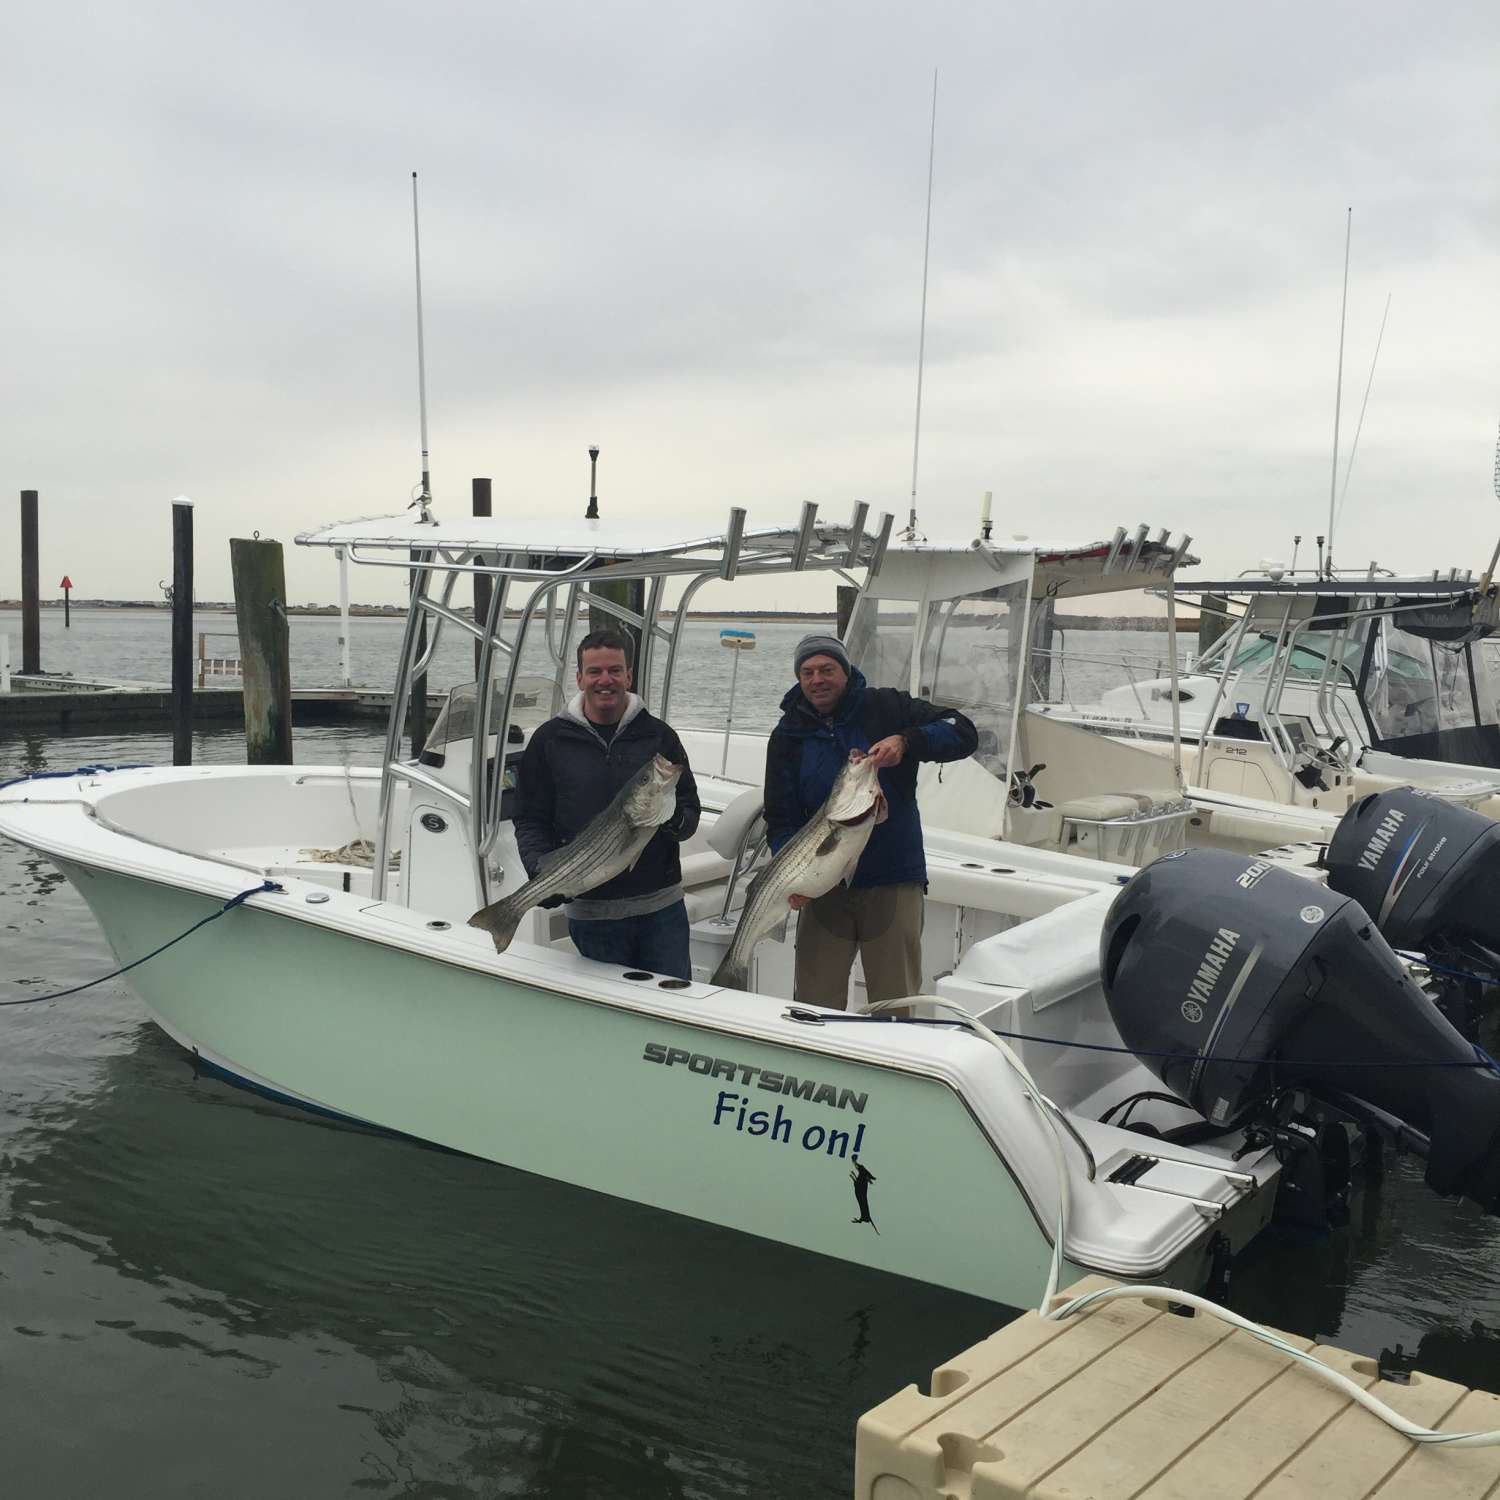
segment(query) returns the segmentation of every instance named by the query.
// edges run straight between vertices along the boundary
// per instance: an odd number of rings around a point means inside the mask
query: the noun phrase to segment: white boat
[[[1090,701],[1055,701],[1036,705],[1034,712],[1165,752],[1178,721],[1185,771],[1194,787],[1341,813],[1363,797],[1407,783],[1500,817],[1500,697],[1487,651],[1476,649],[1497,627],[1495,592],[1456,570],[1417,579],[1375,571],[1324,578],[1277,571],[1215,582],[1177,583],[1177,593],[1193,593],[1224,630],[1175,683],[1159,673],[1126,670],[1129,678]]]
[[[1106,915],[1132,866],[932,825],[923,975],[931,995],[896,1022],[790,1004],[790,938],[761,945],[755,993],[728,992],[707,982],[743,899],[759,790],[725,776],[700,775],[704,825],[682,852],[695,947],[691,981],[592,963],[571,949],[562,912],[533,911],[504,955],[464,919],[523,877],[509,820],[513,770],[527,731],[559,705],[579,624],[602,613],[641,632],[636,688],[669,717],[678,644],[694,593],[706,581],[821,568],[904,576],[859,506],[850,525],[822,525],[809,504],[796,525],[752,531],[739,510],[719,535],[651,540],[639,525],[503,520],[351,522],[298,537],[367,565],[417,569],[382,770],[281,766],[89,770],[0,788],[0,832],[50,857],[83,894],[156,1022],[206,1067],[292,1102],[599,1191],[1019,1306],[1040,1295],[1055,1257],[1066,1279],[1088,1273],[1192,1287],[1268,1223],[1294,1136],[1255,1125],[1231,1130],[1161,1093],[1155,1073],[1126,1048],[1106,1000],[1098,953]],[[401,753],[408,698],[445,629],[470,633],[479,644],[478,683],[453,689],[422,756]],[[1294,870],[1297,891],[1318,889],[1312,846],[1294,845],[1249,868]],[[1168,569],[1175,549],[1154,543],[1115,563],[1135,587]],[[487,616],[475,624],[455,607],[455,588],[477,574],[494,584]],[[880,647],[879,596],[867,591],[863,639]],[[660,611],[669,579],[684,584],[670,616]],[[1175,809],[1145,842],[1192,820]],[[549,675],[527,668],[538,644]]]

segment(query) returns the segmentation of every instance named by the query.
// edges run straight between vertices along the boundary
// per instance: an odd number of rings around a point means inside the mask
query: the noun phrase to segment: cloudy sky
[[[169,571],[171,497],[197,501],[199,597],[229,596],[227,537],[258,532],[283,539],[322,521],[402,509],[419,474],[409,172],[420,170],[433,483],[439,516],[467,511],[471,475],[493,475],[497,509],[582,511],[594,441],[606,516],[677,516],[696,535],[742,503],[761,524],[792,519],[805,498],[843,516],[856,498],[904,514],[910,482],[932,71],[940,73],[918,517],[932,537],[971,537],[982,491],[994,490],[999,533],[1088,539],[1140,521],[1192,532],[1208,569],[1237,570],[1326,528],[1346,206],[1354,207],[1342,431],[1348,454],[1388,293],[1390,313],[1338,539],[1340,561],[1481,567],[1500,528],[1492,477],[1500,399],[1500,11],[1496,4],[904,4],[327,4],[139,4],[8,7],[0,185],[5,345],[0,596],[19,594],[15,493],[42,491],[44,586],[67,570],[83,596],[145,597]],[[334,598],[331,563],[290,550],[292,598]],[[388,574],[355,581],[356,598],[390,598]]]

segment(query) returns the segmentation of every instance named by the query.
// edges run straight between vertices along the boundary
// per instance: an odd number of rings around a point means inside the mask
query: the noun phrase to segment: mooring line
[[[283,889],[277,882],[266,880],[258,885],[240,892],[225,902],[220,909],[203,918],[184,931],[145,955],[118,969],[88,982],[55,993],[0,1001],[0,1006],[14,1006],[41,1003],[67,997],[90,989],[99,984],[127,973],[152,959],[208,924],[215,921],[257,894],[279,891]]]

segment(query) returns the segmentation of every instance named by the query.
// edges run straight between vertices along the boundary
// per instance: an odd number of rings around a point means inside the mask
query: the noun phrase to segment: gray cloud
[[[1500,21],[1492,5],[1267,5],[1236,13],[1195,5],[1000,7],[969,5],[304,6],[270,3],[245,13],[182,5],[86,6],[9,18],[4,177],[5,484],[43,490],[45,570],[66,565],[84,593],[143,595],[164,572],[172,495],[198,499],[201,593],[228,595],[227,536],[292,533],[324,518],[400,508],[417,476],[409,170],[421,169],[434,476],[443,508],[465,510],[469,475],[491,473],[506,504],[574,507],[586,491],[586,444],[601,442],[606,497],[619,511],[715,520],[733,500],[772,520],[812,497],[841,514],[856,494],[903,511],[909,482],[931,67],[941,68],[921,486],[927,530],[967,534],[984,488],[1003,502],[1005,530],[1094,537],[1141,518],[1195,532],[1210,567],[1237,567],[1323,528],[1326,513],[1345,205],[1356,205],[1343,430],[1348,448],[1387,291],[1393,308],[1344,522],[1351,550],[1427,567],[1486,558],[1500,514],[1488,492],[1500,388],[1500,203],[1495,192]],[[293,594],[331,596],[325,560],[294,558]]]

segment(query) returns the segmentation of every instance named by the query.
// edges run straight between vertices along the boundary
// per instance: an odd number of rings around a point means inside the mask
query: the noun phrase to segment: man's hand
[[[906,741],[900,734],[887,737],[871,746],[870,750],[859,758],[873,760],[878,769],[889,769],[901,763],[906,750]]]
[[[808,896],[797,894],[793,894],[788,897],[788,905],[791,910],[795,911],[800,910],[811,902],[813,898]]]

